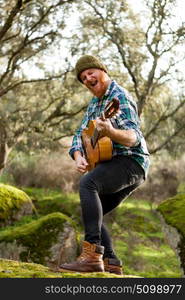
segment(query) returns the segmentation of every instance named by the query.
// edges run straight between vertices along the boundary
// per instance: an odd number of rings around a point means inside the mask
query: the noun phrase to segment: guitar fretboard
[[[100,135],[97,129],[98,128],[95,128],[93,136],[91,138],[91,144],[94,149],[95,147],[97,142],[99,138],[99,134]]]
[[[105,110],[101,113],[100,117],[103,121],[104,120],[107,118],[111,118],[112,114],[118,110],[119,106],[119,101],[117,99],[113,99],[105,108]],[[91,138],[91,144],[94,149],[95,147],[97,142],[100,136],[100,134],[96,127],[94,131],[94,132]]]

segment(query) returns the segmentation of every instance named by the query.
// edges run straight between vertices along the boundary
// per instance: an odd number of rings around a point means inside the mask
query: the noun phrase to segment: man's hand
[[[83,174],[83,173],[87,172],[88,164],[86,160],[81,154],[82,153],[74,153],[77,155],[74,155],[75,160],[76,164],[77,171]]]
[[[101,118],[97,118],[96,121],[96,127],[100,134],[100,136],[106,136],[110,138],[113,141],[127,147],[131,147],[135,146],[137,139],[136,133],[134,129],[122,130],[124,129],[117,129],[113,127],[111,122],[110,119],[106,119],[102,120]]]
[[[111,123],[110,119],[106,119],[102,120],[101,118],[97,118],[96,121],[96,127],[98,131],[101,135],[102,136],[109,136],[111,131],[113,128],[113,127]]]

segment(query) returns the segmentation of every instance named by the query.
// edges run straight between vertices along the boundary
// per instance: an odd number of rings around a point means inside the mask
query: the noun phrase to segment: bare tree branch
[[[173,138],[177,136],[184,128],[185,130],[185,124],[183,124],[175,131],[174,132],[174,133],[170,135],[166,138],[164,142],[163,142],[155,148],[153,149],[148,148],[150,149],[149,150],[150,154],[154,154],[161,150],[165,148],[165,145],[166,147],[168,143],[173,140]]]
[[[7,32],[12,25],[13,22],[16,15],[19,13],[22,6],[22,2],[24,1],[21,0],[17,0],[16,4],[12,9],[10,13],[5,22],[4,26],[1,28],[0,33],[0,40],[4,37]],[[29,1],[30,0],[26,1],[29,2]]]
[[[58,78],[60,79],[65,73],[66,72],[55,75],[45,78],[32,79],[28,80],[24,80],[15,82],[11,84],[4,89],[3,88],[0,92],[0,97],[3,96],[9,92],[9,91],[14,89],[19,86],[24,84],[28,84],[36,82],[43,82],[50,81],[54,79],[58,79]]]
[[[70,119],[86,109],[87,107],[87,105],[86,105],[82,107],[81,108],[74,112],[73,111],[69,112],[63,111],[65,112],[58,111],[55,115],[55,113],[46,120],[45,120],[44,124],[45,123],[52,120],[53,119],[61,117],[63,117],[59,119],[59,121],[52,123],[49,124],[49,127],[53,127],[58,125],[64,121]],[[57,114],[58,112],[58,116]]]
[[[145,138],[147,139],[156,131],[160,124],[161,123],[174,116],[179,110],[181,108],[185,105],[185,100],[183,101],[171,112],[167,114],[165,114],[165,113],[161,115],[161,116],[149,131],[146,133]]]

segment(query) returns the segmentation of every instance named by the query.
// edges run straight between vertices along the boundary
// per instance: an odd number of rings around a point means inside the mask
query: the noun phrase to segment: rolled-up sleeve
[[[139,145],[143,136],[140,130],[140,123],[137,112],[137,107],[133,104],[132,106],[132,102],[128,100],[126,96],[122,94],[122,95],[119,96],[120,106],[120,113],[116,120],[119,129],[128,130],[132,129],[135,131],[136,137],[137,139],[135,145],[132,147],[135,147]]]
[[[87,127],[88,123],[88,109],[84,116],[81,123],[80,127],[77,129],[73,138],[71,148],[69,150],[69,154],[72,158],[73,160],[74,158],[74,152],[76,151],[80,151],[84,156],[84,151],[82,141],[81,135],[82,137],[82,131]]]

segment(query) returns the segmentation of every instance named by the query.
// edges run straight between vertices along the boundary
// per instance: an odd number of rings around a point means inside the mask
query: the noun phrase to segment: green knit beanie
[[[108,71],[105,65],[104,65],[95,57],[91,55],[85,55],[81,57],[80,57],[76,64],[75,69],[77,78],[81,83],[80,75],[83,71],[91,68],[95,68],[103,70],[107,73]]]

